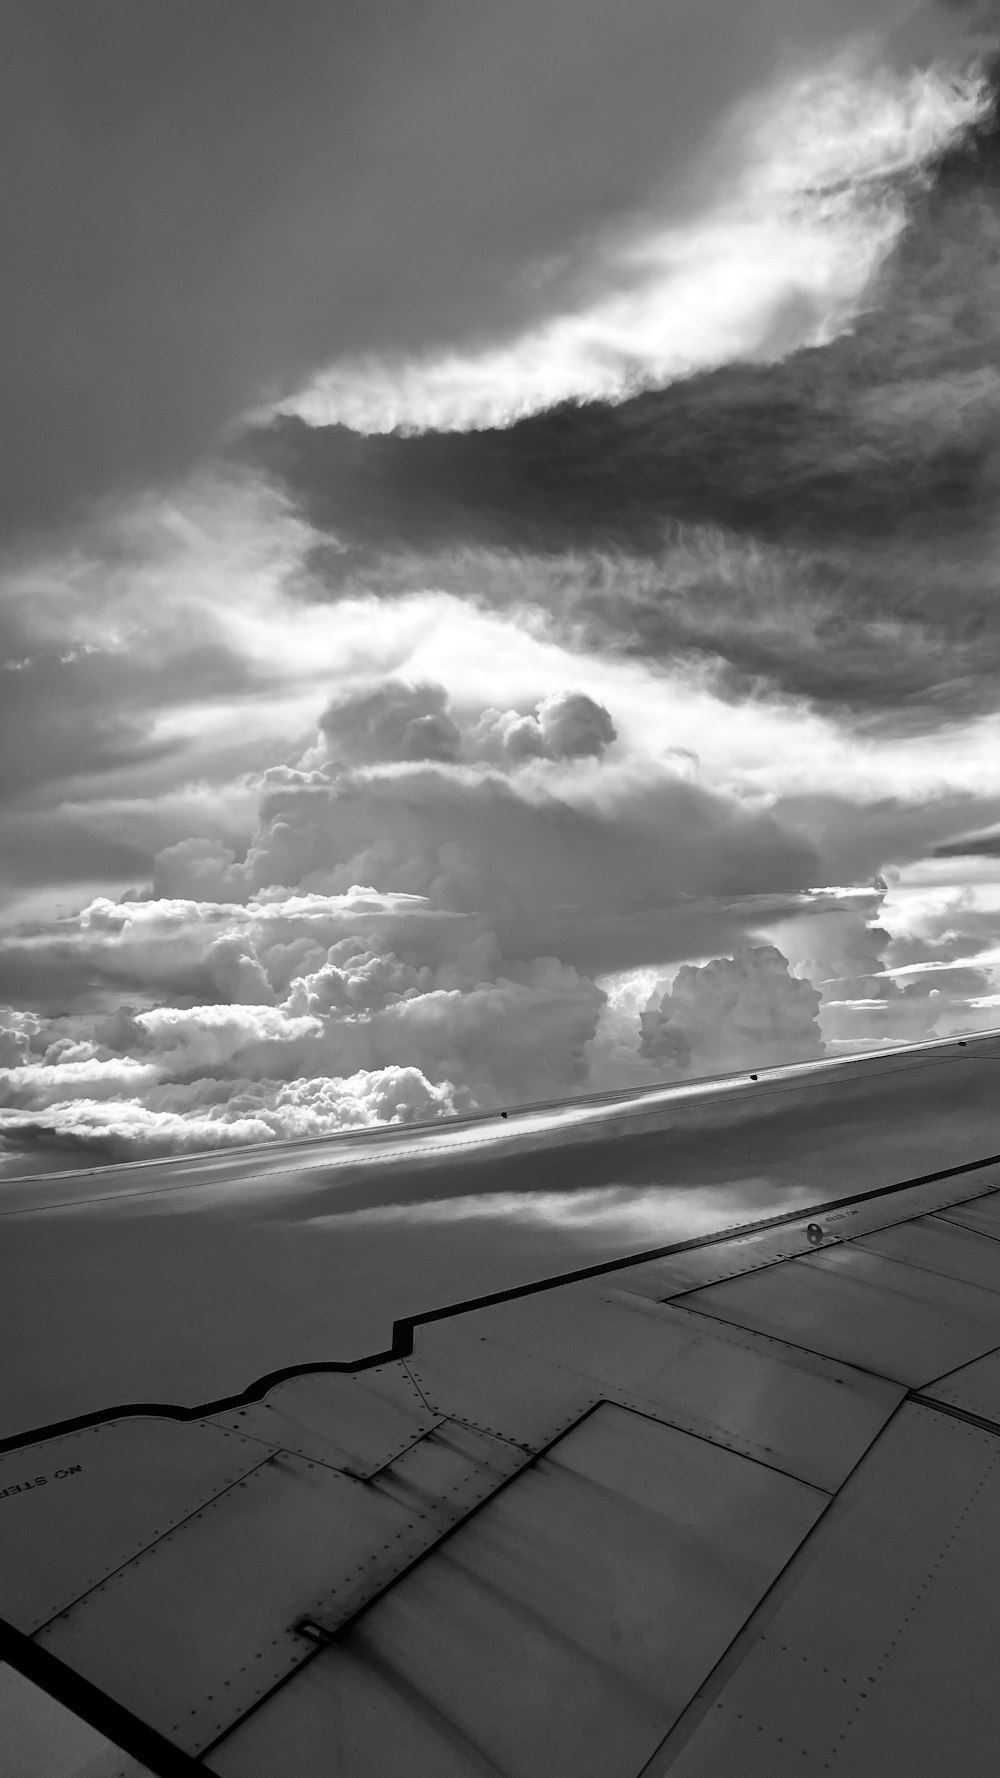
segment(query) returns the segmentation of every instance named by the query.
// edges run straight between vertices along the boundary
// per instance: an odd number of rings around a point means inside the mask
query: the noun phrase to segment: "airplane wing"
[[[0,1183],[0,1332],[0,1713],[8,1778],[216,1774],[218,1778],[766,1778],[838,1770],[855,1778],[994,1773],[1000,1736],[995,1660],[1000,1624],[1000,1034],[423,1127]]]

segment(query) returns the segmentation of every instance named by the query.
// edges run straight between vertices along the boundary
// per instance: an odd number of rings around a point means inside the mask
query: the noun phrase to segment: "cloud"
[[[694,786],[664,767],[629,762],[597,768],[584,761],[567,769],[525,770],[516,777],[493,769],[423,765],[349,773],[332,779],[287,769],[270,773],[261,796],[261,824],[246,856],[245,875],[254,888],[286,883],[317,893],[340,894],[357,881],[376,882],[387,891],[427,896],[435,907],[487,915],[507,954],[523,955],[529,943],[587,967],[610,968],[634,961],[628,923],[646,918],[659,938],[647,931],[640,944],[670,946],[670,930],[686,920],[670,914],[673,899],[725,885],[733,894],[806,886],[816,871],[815,853],[767,813]]]
[[[930,975],[900,988],[879,955],[890,934],[865,919],[885,901],[886,889],[767,893],[676,901],[661,910],[657,941],[662,951],[690,952],[694,933],[742,932],[789,915],[812,944],[791,973],[782,950],[741,937],[731,956],[679,967],[669,988],[655,967],[604,981],[552,955],[511,958],[493,930],[498,909],[447,908],[447,879],[441,875],[436,900],[408,891],[247,889],[241,902],[174,898],[94,903],[73,920],[8,938],[6,949],[31,948],[36,978],[72,959],[80,984],[78,1010],[46,1015],[13,1011],[0,1018],[0,1132],[10,1167],[71,1164],[82,1153],[107,1158],[333,1131],[342,1127],[567,1096],[586,1087],[631,1085],[821,1056],[824,1036],[837,1048],[925,1035],[950,1008],[963,1030],[990,977],[955,969],[948,1001]],[[127,979],[139,984],[147,1004],[101,1013],[93,988]],[[971,935],[949,931],[943,940],[910,938],[910,953],[936,957]],[[616,956],[624,949],[613,905],[601,905],[600,916]],[[467,875],[453,884],[455,900],[469,888]],[[523,926],[538,933],[538,907]],[[624,951],[635,934],[626,920]]]
[[[567,690],[550,694],[528,710],[486,708],[464,734],[452,711],[447,688],[434,682],[410,683],[390,678],[371,689],[351,693],[332,702],[318,719],[328,757],[338,763],[372,764],[411,761],[456,762],[463,758],[517,764],[534,758],[560,760],[601,756],[618,735],[609,711],[585,693]],[[317,756],[306,755],[307,765]]]
[[[993,634],[997,425],[994,159],[980,76],[915,71],[912,53],[830,56],[847,26],[823,0],[708,1],[687,23],[647,0],[566,30],[562,0],[518,1],[494,21],[433,1],[401,29],[395,74],[363,23],[349,53],[369,70],[341,187],[324,181],[343,122],[317,123],[318,76],[304,76],[301,131],[320,131],[293,202],[283,143],[275,151],[263,220],[237,203],[230,252],[250,295],[231,310],[232,356],[188,415],[183,390],[138,424],[132,402],[156,392],[174,332],[172,267],[143,323],[164,353],[130,385],[129,291],[100,308],[97,275],[78,300],[102,317],[78,385],[53,341],[52,360],[69,393],[115,373],[94,407],[94,473],[60,440],[30,517],[134,472],[134,488],[2,553],[0,873],[12,893],[0,919],[0,1103],[9,1164],[156,1152],[492,1107],[811,1053],[825,1040],[849,1046],[992,1015],[990,837],[1000,804]],[[504,428],[368,436],[287,417],[226,443],[226,459],[139,491],[158,464],[178,463],[233,393],[278,395],[321,363],[376,367],[351,398],[389,400],[400,364],[411,421],[465,425],[496,400]],[[107,173],[128,222],[138,188],[170,195],[173,90],[129,159],[153,70],[186,42],[183,20],[129,53],[135,87],[116,76],[106,152],[82,130],[80,164]],[[182,308],[218,347],[229,277],[193,268]],[[983,849],[961,867],[983,896],[962,908],[932,901],[970,835]],[[193,223],[186,206],[166,232],[179,252],[222,201],[210,166]],[[247,91],[269,91],[261,53],[272,26],[249,24]],[[192,145],[203,141],[210,46],[191,84]],[[261,164],[257,122],[234,118],[242,177]],[[676,67],[653,55],[669,14],[686,43]],[[116,253],[133,282],[146,212]],[[445,358],[461,369],[446,391],[423,372]],[[26,24],[27,65],[48,66]],[[777,41],[786,103],[773,105]],[[39,400],[37,339],[24,353]],[[539,413],[555,386],[573,399]]]
[[[799,904],[816,863],[814,852],[762,810],[695,786],[664,763],[614,756],[616,725],[607,708],[584,692],[556,692],[522,708],[453,706],[440,684],[393,680],[328,702],[299,763],[272,767],[262,777],[258,826],[244,851],[201,837],[173,843],[158,858],[153,889],[120,901],[100,896],[80,913],[0,935],[0,978],[32,983],[32,1018],[12,1015],[3,1037],[6,1071],[0,1079],[6,1141],[19,1145],[77,1144],[112,1155],[330,1129],[350,1123],[562,1097],[594,1082],[595,1037],[606,999],[595,971],[691,951],[692,936],[737,932]],[[423,758],[446,739],[451,758]]]
[[[865,302],[872,280],[905,226],[906,210],[901,186],[984,117],[989,92],[982,78],[944,78],[935,68],[903,77],[850,51],[819,73],[799,74],[739,105],[708,158],[727,167],[726,195],[695,216],[645,223],[622,238],[593,242],[576,301],[506,339],[483,347],[391,359],[372,356],[332,366],[279,406],[315,425],[342,424],[362,433],[407,429],[482,430],[573,400],[618,400],[724,362],[781,358],[797,348],[825,344],[848,326]]]
[[[332,357],[387,348],[412,353],[530,323],[575,283],[587,243],[669,181],[683,210],[686,172],[712,121],[769,73],[783,48],[820,58],[853,30],[877,31],[898,13],[894,0],[704,0],[695,14],[643,0],[574,0],[511,0],[500,10],[385,0],[376,13],[359,0],[331,9],[289,0],[279,22],[264,0],[245,0],[238,58],[229,35],[197,0],[180,0],[135,28],[133,11],[109,8],[87,22],[74,7],[49,17],[22,5],[5,22],[0,91],[4,166],[16,170],[16,201],[8,207],[5,294],[9,318],[2,381],[7,443],[0,486],[0,526],[44,525],[85,499],[171,480],[188,470],[244,408],[287,390]]]
[[[0,1171],[21,1171],[24,1156],[39,1151],[49,1167],[79,1165],[87,1155],[106,1162],[280,1139],[294,1140],[379,1124],[421,1122],[457,1110],[451,1087],[431,1085],[417,1069],[395,1066],[378,1071],[361,1071],[350,1077],[286,1081],[224,1079],[147,1089],[142,1099],[70,1098],[66,1091],[46,1105],[43,1083],[37,1079],[30,1112],[0,1111]]]
[[[30,1055],[31,1037],[40,1029],[40,1021],[32,1015],[12,1008],[0,1008],[0,1067],[15,1068],[28,1061]]]
[[[474,671],[444,682],[391,674],[373,682],[369,660],[359,681],[320,701],[315,736],[261,775],[256,826],[242,845],[200,834],[168,844],[157,856],[152,887],[120,900],[99,896],[79,913],[0,933],[0,982],[34,1017],[10,1025],[4,1040],[5,1139],[16,1156],[149,1153],[363,1121],[563,1097],[590,1086],[629,1085],[822,1053],[813,981],[852,973],[849,985],[827,990],[820,1015],[834,1045],[872,1039],[872,1016],[891,1009],[877,1036],[923,1034],[942,1011],[926,985],[897,987],[863,922],[884,900],[886,888],[816,890],[830,858],[900,846],[881,807],[763,788],[783,769],[814,783],[809,725],[797,711],[727,707],[678,681],[665,707],[663,680],[626,677],[627,704],[571,688],[486,706]],[[911,749],[912,801],[899,803],[899,830],[918,851],[954,812],[954,792],[931,817]],[[501,672],[523,688],[537,671],[569,670],[582,659],[528,639],[529,672],[499,655]],[[650,730],[665,717],[691,729],[682,698],[695,695],[706,762]],[[810,951],[760,943],[797,921],[817,939]],[[984,989],[983,977],[956,975],[955,1017]],[[663,969],[696,956],[711,962],[682,970],[664,993]],[[426,616],[422,606],[422,647],[435,651]],[[491,618],[491,636],[514,636]]]
[[[332,756],[346,761],[455,760],[461,751],[461,733],[447,711],[448,694],[442,685],[409,685],[390,680],[370,691],[350,696],[330,705],[320,718],[320,727]]]
[[[960,838],[940,843],[934,849],[934,856],[939,858],[995,857],[1000,855],[1000,831],[992,829],[985,832],[968,834]]]
[[[985,937],[996,934],[996,913],[974,910],[968,889],[940,891],[932,895],[902,886],[898,870],[892,887],[877,878],[866,903],[820,911],[808,921],[797,919],[775,926],[775,937],[791,958],[795,975],[811,981],[820,992],[819,1020],[825,1040],[834,1049],[847,1050],[914,1041],[979,1028],[972,1007],[993,983],[993,972],[973,960]]]
[[[702,966],[682,965],[670,987],[652,995],[641,1015],[641,1055],[670,1075],[709,1075],[732,1070],[814,1059],[826,1053],[817,1016],[821,996],[810,983],[791,976],[786,959],[774,945],[741,947],[732,958],[717,958]]]
[[[552,693],[527,714],[489,709],[479,718],[474,739],[476,750],[486,757],[504,757],[515,762],[535,758],[562,760],[601,756],[618,735],[609,711],[586,694],[577,692]]]
[[[716,1232],[719,1226],[718,1200],[710,1190],[683,1189],[672,1183],[668,1187],[644,1186],[575,1189],[570,1191],[488,1192],[408,1203],[378,1204],[345,1210],[337,1220],[340,1225],[443,1225],[469,1221],[494,1222],[508,1232],[512,1224],[612,1236],[634,1247],[647,1247],[701,1232]],[[767,1201],[768,1182],[762,1178],[740,1180],[740,1205],[747,1206]]]
[[[81,1014],[47,1020],[12,1014],[0,1028],[2,1130],[23,1142],[26,1133],[103,1146],[113,1156],[325,1132],[357,1124],[431,1117],[445,1112],[570,1093],[586,1079],[584,1047],[594,1031],[603,995],[593,982],[551,958],[506,962],[489,933],[455,944],[443,964],[400,957],[371,931],[363,941],[364,896],[359,917],[353,921],[349,901],[327,909],[327,927],[355,928],[350,935],[323,947],[321,909],[307,899],[304,906],[270,904],[275,916],[222,938],[273,1004],[231,1000],[233,983],[219,982],[225,1001],[187,1006],[163,1004],[109,1021]],[[218,911],[190,905],[180,914],[190,944],[199,937],[198,914],[204,912],[210,931],[201,937],[209,960],[219,952]],[[153,902],[136,910],[144,927],[147,981],[156,973],[155,938],[171,911]],[[294,975],[278,1001],[296,930],[300,958],[312,958],[316,966]],[[116,911],[110,905],[90,912],[109,926]]]
[[[0,879],[15,884],[108,880],[123,885],[146,877],[154,851],[198,820],[197,803],[212,801],[208,786],[265,765],[288,718],[281,697],[312,682],[316,664],[295,650],[295,621],[285,622],[280,649],[273,636],[284,590],[313,534],[280,494],[244,473],[209,470],[185,486],[96,512],[72,534],[0,555]],[[240,831],[239,787],[229,794],[226,824]]]
[[[641,1013],[655,990],[662,991],[665,984],[658,968],[647,968],[643,970],[620,972],[599,979],[606,996],[593,1038],[588,1046],[589,1068],[592,1081],[609,1090],[636,1088],[663,1080],[664,1071],[659,1063],[644,1055],[641,1050]]]
[[[336,546],[314,552],[315,574],[332,598],[363,589],[388,598],[431,584],[501,610],[543,609],[571,645],[649,660],[704,662],[733,699],[768,694],[801,697],[906,735],[991,709],[998,659],[991,616],[996,598],[993,537],[1000,458],[1000,384],[997,377],[997,133],[985,110],[981,128],[943,153],[907,195],[906,219],[861,315],[831,343],[764,363],[727,363],[618,403],[565,404],[501,430],[359,437],[342,426],[315,427],[288,418],[260,431],[246,449],[284,482]]]
[[[313,932],[326,946],[352,928],[405,929],[407,944],[429,945],[464,921],[486,921],[509,956],[558,934],[560,956],[575,953],[585,967],[631,961],[630,922],[646,922],[640,941],[661,956],[679,941],[687,948],[700,897],[727,883],[731,900],[706,910],[715,923],[767,916],[755,898],[775,891],[777,913],[791,889],[804,889],[817,867],[814,851],[766,812],[689,784],[670,769],[637,762],[549,761],[531,758],[521,768],[431,764],[330,771],[277,768],[264,778],[258,829],[242,861],[228,847],[197,841],[167,847],[158,864],[157,899],[119,904],[100,899],[76,918],[0,943],[0,969],[28,953],[40,973],[48,956],[125,984],[139,978],[196,995],[210,986],[210,967],[241,967],[238,954],[211,949],[229,931],[254,933],[259,951]],[[380,883],[379,893],[352,889],[364,879]]]
[[[589,538],[590,513],[581,514],[579,542],[567,547],[573,517],[548,537],[513,504],[506,529],[519,535],[516,548],[472,543],[449,547],[344,550],[333,557],[314,551],[316,577],[327,598],[348,609],[357,600],[391,607],[429,587],[483,614],[491,611],[547,625],[549,637],[608,661],[658,663],[709,683],[729,702],[794,698],[848,720],[861,732],[918,735],[993,709],[994,647],[989,615],[995,591],[985,505],[980,519],[971,513],[965,539],[932,536],[935,496],[928,492],[920,520],[928,535],[909,540],[905,532],[918,521],[903,512],[903,488],[899,490],[898,533],[891,538],[851,540],[849,511],[841,538],[827,543],[753,532],[708,522],[678,523],[669,516],[669,468],[645,516],[638,471],[631,513],[640,536],[628,538],[624,515],[620,538]],[[736,453],[727,468],[723,501],[740,482],[740,461]],[[613,531],[616,490],[599,504]],[[749,440],[746,454],[760,460],[768,439]],[[476,512],[456,529],[471,537],[480,529]],[[327,492],[339,488],[336,466],[323,478]],[[697,452],[697,414],[691,414],[690,453]],[[945,605],[938,594],[945,580],[953,596]],[[598,437],[593,452],[602,459],[606,447]]]
[[[227,1083],[259,1084],[275,1130],[295,1081],[379,1079],[391,1068],[416,1070],[439,1105],[488,1106],[655,1078],[657,1065],[639,1050],[639,1003],[604,1002],[605,976],[735,953],[795,912],[816,913],[813,885],[907,858],[996,811],[996,740],[987,725],[919,745],[862,740],[804,705],[761,696],[735,701],[683,659],[665,668],[601,655],[524,608],[484,610],[450,592],[319,600],[307,561],[315,533],[283,500],[249,484],[198,484],[103,526],[122,558],[103,584],[93,548],[24,571],[41,591],[37,632],[71,618],[80,648],[103,633],[141,655],[180,646],[203,610],[216,622],[234,664],[216,693],[146,712],[152,734],[180,741],[181,770],[204,770],[221,735],[231,747],[251,721],[286,734],[255,782],[220,747],[220,780],[175,786],[147,759],[65,780],[5,817],[69,833],[96,830],[107,860],[121,831],[145,843],[115,862],[137,887],[95,896],[83,910],[0,930],[0,994],[43,1020],[44,1036],[6,1085],[17,1143],[67,1142],[85,1103],[88,1153],[124,1104],[134,1152],[144,1108],[157,1113],[158,1143],[177,1117],[233,1124],[218,1108]],[[124,1002],[132,1022],[109,1034],[105,1020]]]

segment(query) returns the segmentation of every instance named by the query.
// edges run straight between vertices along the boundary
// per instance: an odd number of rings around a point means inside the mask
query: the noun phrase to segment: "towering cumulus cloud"
[[[257,828],[242,856],[222,842],[195,837],[166,846],[155,859],[153,890],[119,901],[98,898],[74,918],[10,936],[0,952],[0,967],[55,987],[57,1006],[75,997],[79,1009],[32,1015],[11,1011],[2,1019],[4,1129],[14,1146],[86,1143],[112,1155],[302,1134],[570,1094],[595,1081],[593,1043],[607,996],[593,976],[600,956],[627,957],[635,912],[653,901],[659,945],[682,944],[686,903],[726,871],[748,893],[806,879],[813,861],[809,849],[733,799],[694,788],[672,771],[613,759],[617,732],[609,711],[584,692],[555,693],[524,709],[455,710],[441,684],[390,679],[330,702],[299,761],[264,773]],[[772,1019],[767,1055],[781,1048]]]
[[[717,959],[700,968],[683,965],[670,988],[653,995],[641,1015],[641,1054],[676,1071],[710,1075],[752,1065],[816,1059],[826,1051],[817,1017],[821,997],[811,983],[792,977],[785,957],[774,945],[745,947],[731,959]]]

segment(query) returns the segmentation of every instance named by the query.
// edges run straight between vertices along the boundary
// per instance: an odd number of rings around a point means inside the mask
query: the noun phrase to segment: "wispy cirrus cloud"
[[[907,184],[988,114],[990,94],[983,75],[946,77],[935,68],[903,76],[852,48],[821,72],[798,72],[737,105],[720,127],[691,181],[703,190],[701,212],[676,218],[658,224],[649,212],[629,228],[589,243],[567,305],[497,344],[434,355],[350,360],[321,373],[275,410],[299,415],[311,425],[341,424],[362,433],[414,430],[483,430],[568,401],[619,400],[723,363],[783,358],[793,350],[826,344],[847,328],[870,300],[872,282],[907,225]]]

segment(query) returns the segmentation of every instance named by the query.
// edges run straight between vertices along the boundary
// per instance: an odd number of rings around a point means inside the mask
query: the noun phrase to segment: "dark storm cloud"
[[[731,364],[622,403],[566,404],[508,427],[481,431],[361,436],[341,426],[312,427],[295,418],[278,418],[250,447],[289,481],[318,521],[352,543],[427,547],[470,542],[521,548],[605,547],[656,553],[672,523],[714,524],[775,541],[832,547],[844,539],[935,538],[943,529],[957,534],[992,515],[1000,437],[1000,126],[995,115],[968,143],[943,157],[927,190],[910,194],[911,222],[880,283],[871,311],[830,345],[803,350],[771,365]]]
[[[958,855],[959,848],[952,845],[952,836],[973,831],[996,817],[996,796],[974,796],[953,790],[919,800],[892,795],[860,805],[855,801],[827,794],[806,794],[778,797],[774,810],[776,817],[794,830],[799,823],[823,834],[818,848],[821,859],[820,869],[827,881],[856,882],[869,879],[889,862],[900,867],[930,856]]]
[[[0,202],[4,233],[2,396],[6,442],[0,479],[0,519],[6,526],[48,523],[77,498],[183,470],[241,410],[341,352],[420,347],[493,335],[547,310],[580,277],[579,244],[669,186],[682,206],[688,161],[714,119],[753,84],[767,82],[788,45],[818,49],[859,28],[877,28],[900,11],[899,1],[703,0],[698,7],[643,0],[510,0],[501,8],[459,0],[258,0],[91,0],[7,0],[0,23]]]
[[[0,1003],[27,1006],[47,1016],[67,1013],[83,1004],[92,1012],[112,1011],[124,1001],[143,1006],[163,997],[164,988],[169,987],[174,1004],[183,1005],[212,999],[217,989],[205,967],[174,968],[169,981],[135,965],[102,956],[98,961],[80,945],[76,930],[20,926],[15,935],[0,934]]]
[[[143,881],[151,874],[152,856],[149,851],[91,828],[81,813],[48,810],[38,813],[6,812],[0,815],[0,890],[25,886],[73,884],[93,878],[126,881]]]
[[[872,310],[839,340],[769,365],[731,365],[624,403],[561,407],[500,431],[367,437],[286,417],[257,435],[250,448],[338,541],[314,558],[315,577],[332,592],[359,586],[394,593],[408,585],[443,584],[491,604],[540,603],[595,643],[648,656],[708,655],[722,664],[720,686],[735,698],[772,688],[842,705],[860,718],[917,729],[993,706],[999,661],[992,540],[1000,477],[1000,137],[994,119],[968,145],[945,156],[925,189],[911,192],[911,224],[885,272]]]

